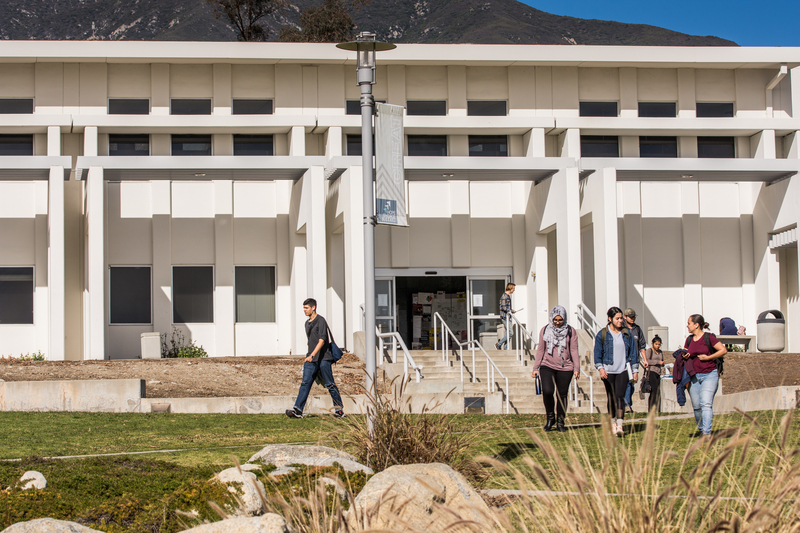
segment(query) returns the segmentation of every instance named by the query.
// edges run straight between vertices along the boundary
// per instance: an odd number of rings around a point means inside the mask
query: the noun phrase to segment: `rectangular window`
[[[639,136],[640,152],[640,157],[667,158],[677,158],[677,137],[647,136]]]
[[[734,117],[734,103],[718,103],[698,102],[696,105],[696,116],[699,118],[719,117],[726,118],[730,118]]]
[[[5,134],[0,136],[0,156],[31,156],[34,154],[33,145],[33,135],[25,135]]]
[[[109,156],[150,156],[149,141],[149,135],[145,134],[109,134]]]
[[[361,115],[361,109],[360,100],[346,100],[346,106],[345,110],[347,115]],[[386,103],[386,100],[380,100],[376,99],[374,103]]]
[[[173,323],[177,324],[198,323],[214,323],[213,305],[214,275],[212,266],[173,266],[172,292],[173,300]]]
[[[418,101],[407,101],[407,115],[443,116],[446,115],[447,111],[446,101],[440,100],[433,101],[423,100]]]
[[[673,117],[673,118],[677,116],[676,106],[676,102],[638,102],[638,117],[653,117],[658,118]]]
[[[735,141],[734,137],[698,137],[698,158],[735,158]]]
[[[408,156],[447,156],[447,137],[444,135],[408,135]]]
[[[269,99],[234,99],[232,103],[232,115],[262,115],[273,114],[273,100]]]
[[[236,266],[235,271],[236,313],[236,322],[275,322],[275,267],[263,266]]]
[[[508,157],[508,140],[507,136],[487,135],[470,135],[468,139],[469,143],[469,156],[500,157]]]
[[[171,139],[172,143],[172,156],[205,156],[212,155],[211,144],[211,135],[172,135]]]
[[[110,296],[109,308],[110,324],[152,324],[151,313],[151,266],[126,267],[112,266],[110,270],[109,290]]]
[[[346,137],[347,140],[346,153],[349,156],[363,156],[362,149],[361,134],[348,134]]]
[[[467,116],[507,116],[507,101],[487,101],[476,100],[467,102]]]
[[[137,115],[146,115],[150,113],[150,103],[149,99],[110,99],[108,101],[108,114]]]
[[[0,98],[0,114],[33,114],[33,99],[11,98]]]
[[[597,102],[581,101],[579,104],[579,115],[582,117],[618,117],[618,102]]]
[[[617,136],[593,136],[583,135],[581,138],[581,157],[619,157],[619,142]]]
[[[33,324],[33,304],[34,288],[33,267],[0,267],[0,324]]]
[[[171,99],[171,104],[170,115],[211,115],[212,105],[211,99]]]
[[[234,151],[234,156],[271,156],[274,154],[273,147],[273,135],[260,135],[242,134],[240,135],[233,135]]]

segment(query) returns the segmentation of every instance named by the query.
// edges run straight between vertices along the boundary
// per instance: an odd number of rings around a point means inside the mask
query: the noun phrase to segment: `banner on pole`
[[[378,224],[401,226],[407,226],[403,150],[403,115],[404,107],[394,105],[378,103],[375,129],[376,167],[376,211]]]

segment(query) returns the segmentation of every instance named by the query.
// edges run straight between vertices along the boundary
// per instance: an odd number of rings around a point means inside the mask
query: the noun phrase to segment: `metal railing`
[[[509,383],[508,379],[490,357],[478,340],[473,340],[468,342],[473,345],[473,351],[476,345],[483,353],[487,361],[487,379],[488,383],[487,392],[495,392],[495,388],[496,384],[495,379],[495,370],[505,381],[505,391],[506,414],[509,414],[510,409],[509,406]]]
[[[590,407],[594,405],[593,394],[593,377],[580,368],[580,374],[588,378],[589,380],[589,399]],[[578,405],[578,385],[577,380],[573,379],[572,383],[573,385],[573,397],[574,405],[577,409]]]
[[[381,333],[376,326],[376,334],[379,352],[381,356],[381,364],[383,361],[383,356],[385,347],[385,343],[384,339],[391,339],[392,354],[391,359],[392,363],[397,363],[397,347],[399,345],[403,353],[404,363],[404,382],[408,382],[408,371],[409,365],[416,373],[416,381],[418,384],[423,376],[421,375],[422,367],[416,364],[399,333],[395,332]]]
[[[505,323],[507,335],[511,327],[514,327],[515,349],[515,354],[518,361],[522,362],[525,349],[525,339],[529,340],[531,346],[535,351],[537,343],[533,336],[524,326],[514,314],[510,313],[507,317]],[[507,350],[511,343],[510,336],[506,345]]]
[[[594,339],[597,333],[603,327],[594,315],[583,303],[579,302],[577,306],[576,316],[579,327],[583,328],[589,331]]]

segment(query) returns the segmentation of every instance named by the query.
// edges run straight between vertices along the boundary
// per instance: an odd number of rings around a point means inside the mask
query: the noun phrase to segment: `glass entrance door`
[[[375,278],[375,294],[376,326],[381,333],[392,332],[397,330],[397,322],[395,299],[395,286],[394,277]]]
[[[497,327],[500,323],[499,301],[508,281],[508,277],[469,277],[468,307],[469,335],[469,340],[479,340],[486,350],[494,349],[494,345],[497,341]]]

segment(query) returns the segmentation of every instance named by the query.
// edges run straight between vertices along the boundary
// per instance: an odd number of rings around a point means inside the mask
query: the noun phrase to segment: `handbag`
[[[334,339],[331,331],[328,326],[328,333],[331,339],[330,343],[331,351],[334,361],[337,362],[341,359],[343,355],[343,351],[339,348]]]
[[[646,369],[644,379],[642,380],[640,392],[646,394],[646,393],[650,393],[652,390],[651,384],[649,380],[650,369]]]

